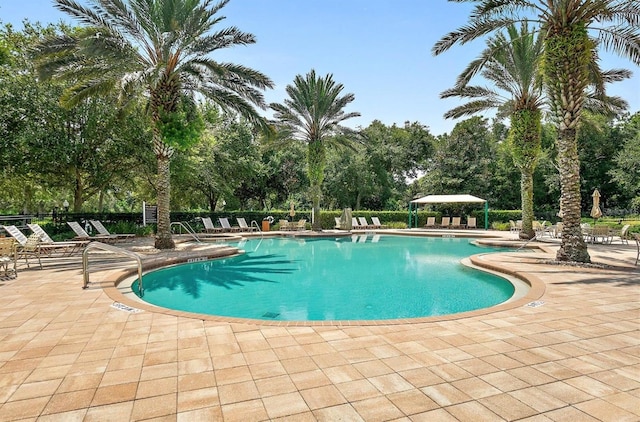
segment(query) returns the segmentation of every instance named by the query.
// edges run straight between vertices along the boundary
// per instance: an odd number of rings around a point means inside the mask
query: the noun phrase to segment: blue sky
[[[442,118],[447,110],[460,104],[456,99],[441,100],[438,93],[453,86],[456,77],[486,44],[482,38],[464,46],[456,46],[438,57],[431,55],[432,45],[445,34],[465,24],[471,9],[470,5],[437,0],[232,0],[220,13],[227,17],[222,26],[236,26],[257,36],[257,44],[220,51],[214,58],[250,66],[268,75],[277,85],[264,94],[268,102],[281,102],[285,97],[285,88],[297,74],[306,74],[312,67],[320,74],[332,73],[335,80],[345,86],[345,92],[352,92],[356,98],[347,111],[358,111],[363,116],[349,121],[349,126],[366,126],[375,119],[389,125],[417,121],[427,126],[435,136],[450,131],[457,121]],[[52,0],[0,0],[0,20],[20,28],[23,18],[44,23],[72,20],[54,8]],[[633,70],[633,79],[610,86],[609,94],[622,96],[629,104],[631,113],[640,111],[640,68],[627,61],[603,52],[603,68],[622,67]]]

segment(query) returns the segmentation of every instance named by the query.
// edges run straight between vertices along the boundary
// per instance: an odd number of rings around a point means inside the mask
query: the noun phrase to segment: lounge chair
[[[38,248],[38,255],[42,250],[47,256],[51,256],[52,253],[57,251],[62,252],[68,252],[69,248],[73,249],[76,245],[70,245],[66,242],[59,242],[45,243],[40,240]],[[13,225],[9,226],[3,226],[4,230],[14,238],[18,243],[18,249],[24,249],[27,244],[29,240],[18,228]],[[33,248],[33,245],[30,245],[29,248]],[[31,253],[32,256],[35,253]],[[40,239],[40,236],[37,238]]]
[[[342,228],[341,219],[340,217],[334,217],[335,221],[335,225],[334,228],[336,229],[340,229]]]
[[[442,228],[449,228],[450,224],[450,217],[442,217],[442,219],[439,227]]]
[[[3,276],[7,277],[10,273],[17,274],[17,252],[14,239],[10,238],[0,238],[0,268],[3,272]],[[10,264],[13,264],[11,269]]]
[[[367,222],[366,217],[358,217],[358,220],[360,224],[360,226],[364,227],[366,229],[371,229],[375,227]]]
[[[17,246],[16,251],[16,261],[21,258],[24,258],[28,268],[30,268],[29,261],[30,256],[37,258],[40,269],[42,269],[41,255],[42,251],[40,237],[36,234],[31,234],[27,239],[26,244]]]
[[[633,236],[636,243],[637,249],[637,255],[635,263],[637,266],[640,259],[640,234],[638,233],[633,233]]]
[[[628,244],[628,232],[630,228],[630,224],[625,224],[619,232],[615,233],[612,237],[612,242],[615,238],[619,238],[621,244]]]
[[[210,217],[201,217],[204,227],[204,232],[207,233],[217,233],[222,231],[222,228],[216,227],[214,225]]]
[[[371,217],[371,218],[374,228],[378,228],[383,229],[387,228],[387,226],[382,224],[381,223],[378,217],[375,216]]]
[[[464,226],[461,222],[461,217],[453,217],[451,223],[450,228],[455,228],[459,229],[461,228],[465,228],[465,224]]]
[[[305,230],[306,228],[306,219],[300,219],[297,223],[295,229],[299,231]]]
[[[72,221],[74,222],[67,222],[76,235],[75,240],[84,240],[93,241],[91,240],[99,241],[107,243],[114,243],[119,239],[113,235],[106,236],[108,235],[103,235],[91,236],[82,228],[78,222]]]
[[[70,255],[77,251],[82,250],[87,246],[90,242],[86,240],[70,241],[61,241],[57,242],[52,239],[44,230],[39,224],[33,223],[27,225],[31,231],[39,236],[41,240],[44,245],[54,245],[58,246],[62,248],[65,247],[68,249],[67,254]]]
[[[427,222],[426,220],[425,228],[436,228],[435,219],[434,215],[429,217],[427,217]]]
[[[467,217],[467,223],[466,225],[467,229],[475,229],[477,228],[476,217]]]
[[[247,224],[245,218],[241,217],[237,217],[239,218],[236,218],[239,227],[241,231],[245,231],[252,232],[256,230],[256,228]]]
[[[364,229],[365,227],[361,225],[356,217],[352,217],[352,228],[355,229]]]
[[[282,219],[280,220],[279,221],[279,230],[283,231],[287,231],[292,229],[292,225],[288,220]]]
[[[118,240],[130,240],[135,237],[135,234],[122,234],[110,233],[99,220],[89,220],[91,224],[98,231],[99,235],[104,236],[114,236]]]
[[[220,216],[219,221],[222,227],[222,231],[227,232],[236,232],[240,231],[240,227],[236,226],[231,226],[228,220],[229,219],[225,217],[221,217]]]

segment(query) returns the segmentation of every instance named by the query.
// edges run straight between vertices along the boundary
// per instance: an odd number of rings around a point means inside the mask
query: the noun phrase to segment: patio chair
[[[386,225],[382,224],[381,223],[378,217],[375,216],[371,217],[371,218],[374,228],[386,229],[387,227]]]
[[[39,236],[44,246],[54,245],[63,248],[67,248],[66,254],[71,255],[75,252],[79,250],[83,250],[86,245],[91,242],[86,240],[70,241],[60,241],[56,242],[48,235],[40,225],[35,223],[27,224],[27,225],[31,231]]]
[[[89,220],[90,222],[96,229],[101,236],[114,236],[118,240],[130,240],[135,237],[135,234],[122,234],[110,233],[99,220]]]
[[[13,238],[7,237],[9,238],[0,238],[0,270],[1,268],[5,277],[12,273],[17,275],[17,256],[16,243]]]
[[[638,233],[634,233],[633,236],[635,240],[637,248],[637,255],[635,263],[637,266],[640,259],[640,234]]]
[[[450,225],[450,217],[442,217],[441,223],[440,223],[439,227],[442,228],[446,228],[448,229]]]
[[[365,227],[361,225],[357,218],[356,217],[352,217],[352,228],[355,229],[364,229]]]
[[[235,219],[237,220],[240,231],[245,231],[252,232],[256,230],[256,227],[250,226],[247,224],[245,218],[241,217],[239,217]]]
[[[425,226],[425,228],[436,228],[435,217],[433,216],[428,216],[427,219]]]
[[[450,225],[449,228],[455,228],[459,229],[461,228],[465,228],[465,224],[464,226],[461,222],[461,217],[453,217]]]
[[[204,232],[207,233],[217,233],[222,231],[222,228],[216,227],[214,225],[210,217],[201,217],[204,227]]]
[[[341,218],[339,217],[334,217],[335,221],[335,225],[334,228],[337,229],[341,229]]]
[[[236,226],[231,226],[228,220],[229,219],[225,217],[221,217],[218,219],[222,227],[222,231],[227,232],[236,232],[240,231],[240,227]]]
[[[469,229],[477,229],[476,217],[467,217],[467,221],[466,228]]]
[[[116,236],[111,235],[107,236],[108,235],[102,235],[92,236],[87,233],[81,226],[78,222],[72,221],[73,222],[67,222],[68,226],[69,225],[76,235],[74,239],[78,240],[99,241],[107,243],[114,243],[118,240]]]
[[[367,222],[366,217],[362,216],[364,217],[358,217],[358,220],[360,224],[360,226],[364,227],[366,229],[371,229],[375,227]]]
[[[50,257],[52,253],[56,251],[60,251],[64,252],[69,249],[70,245],[62,242],[59,243],[55,242],[51,243],[47,243],[41,242],[39,249],[39,251],[43,251],[46,255]],[[28,239],[18,228],[13,225],[9,226],[3,226],[4,230],[15,239],[18,243],[19,247],[23,247],[28,243]]]
[[[630,228],[630,224],[625,224],[619,232],[613,235],[612,236],[612,243],[615,237],[619,238],[621,244],[628,244],[628,232]]]
[[[306,219],[300,219],[297,223],[295,228],[297,229],[295,230],[301,231],[306,229]]]
[[[26,242],[22,245],[18,245],[15,250],[16,250],[15,254],[16,261],[20,259],[20,258],[24,258],[28,268],[30,268],[29,257],[34,257],[37,259],[40,269],[42,269],[41,254],[41,243],[40,238],[37,234],[33,234],[28,237]]]
[[[284,231],[291,230],[292,226],[290,222],[289,221],[285,219],[281,219],[280,221],[279,219],[279,230]]]

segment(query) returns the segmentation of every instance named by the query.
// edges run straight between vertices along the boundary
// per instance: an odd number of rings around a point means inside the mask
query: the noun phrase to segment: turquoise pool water
[[[508,300],[514,293],[514,286],[505,279],[466,267],[459,263],[461,258],[493,249],[473,246],[467,238],[436,238],[368,235],[337,239],[313,239],[275,238],[250,240],[240,245],[247,254],[225,259],[183,264],[154,271],[143,276],[145,302],[177,310],[223,316],[270,320],[309,321],[336,320],[373,320],[423,317],[456,313],[488,307]],[[138,282],[132,288],[138,294]]]

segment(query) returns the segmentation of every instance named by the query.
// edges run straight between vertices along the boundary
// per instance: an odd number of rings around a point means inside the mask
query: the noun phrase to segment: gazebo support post
[[[489,208],[488,201],[485,201],[484,209],[485,217],[485,230],[488,230],[488,214]]]

